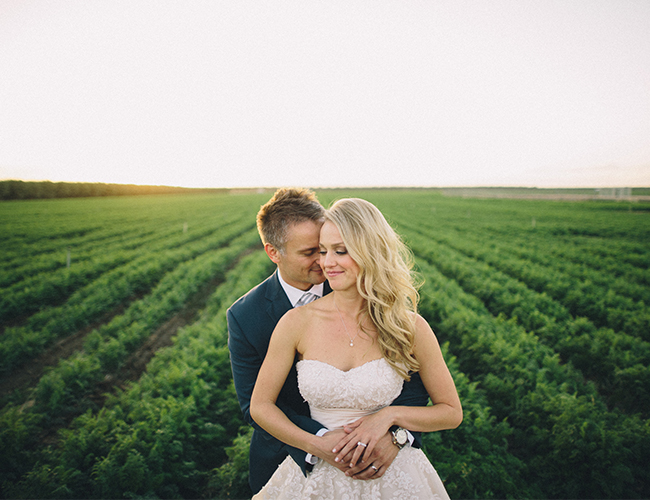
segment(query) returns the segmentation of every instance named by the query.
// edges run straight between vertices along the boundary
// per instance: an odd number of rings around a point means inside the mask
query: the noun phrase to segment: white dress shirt
[[[297,303],[305,292],[308,292],[313,294],[320,298],[323,296],[323,290],[324,286],[323,283],[317,285],[313,285],[309,290],[301,290],[290,285],[283,279],[281,274],[278,269],[278,276],[280,283],[291,303],[292,307],[295,307]]]

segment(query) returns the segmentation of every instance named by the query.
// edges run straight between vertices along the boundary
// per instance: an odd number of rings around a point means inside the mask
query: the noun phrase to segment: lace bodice
[[[372,413],[388,405],[401,393],[403,380],[384,358],[379,358],[347,371],[343,371],[322,361],[314,360],[302,360],[297,363],[298,382],[301,395],[309,403],[312,417],[330,429],[337,428],[366,414]]]
[[[402,500],[450,500],[442,482],[422,450],[407,445],[399,451],[396,458],[380,478],[366,481],[350,478],[324,460],[319,461],[306,476],[291,456],[286,458],[259,494],[254,496],[254,500],[319,500],[333,498],[355,500],[397,499]],[[298,382],[300,391],[309,404],[313,418],[328,428],[333,429],[390,404],[401,393],[403,380],[384,359],[377,359],[345,372],[320,360],[302,360],[297,363]]]

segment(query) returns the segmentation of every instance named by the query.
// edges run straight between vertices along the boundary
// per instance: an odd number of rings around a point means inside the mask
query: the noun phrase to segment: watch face
[[[398,429],[395,433],[395,437],[397,442],[401,445],[405,444],[407,440],[407,435],[405,430],[403,429]]]

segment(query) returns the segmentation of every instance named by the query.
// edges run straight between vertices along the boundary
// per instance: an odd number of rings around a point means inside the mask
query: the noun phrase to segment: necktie
[[[314,294],[309,292],[305,292],[296,304],[295,308],[296,307],[299,307],[307,304],[320,297]]]

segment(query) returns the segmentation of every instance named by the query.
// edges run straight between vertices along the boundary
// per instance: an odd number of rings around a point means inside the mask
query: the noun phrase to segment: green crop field
[[[273,193],[258,194],[207,194],[10,201],[0,202],[0,494],[1,498],[246,498],[250,431],[242,419],[231,382],[225,312],[234,300],[273,272],[255,229],[255,212]],[[324,190],[316,192],[324,206],[341,197],[358,196],[375,203],[412,249],[422,281],[420,311],[439,337],[463,403],[464,421],[458,429],[425,435],[424,448],[453,498],[650,498],[650,203],[620,201],[560,201],[458,198],[419,188],[415,190]]]

